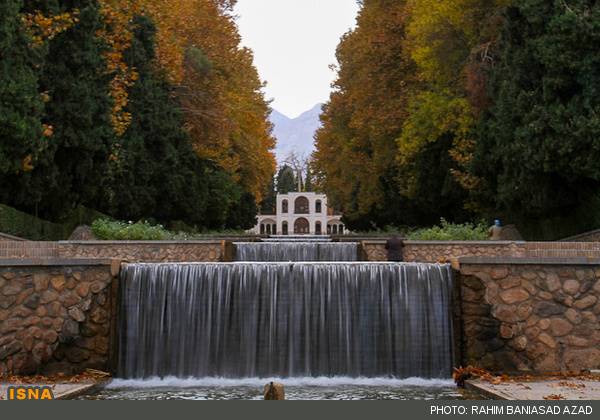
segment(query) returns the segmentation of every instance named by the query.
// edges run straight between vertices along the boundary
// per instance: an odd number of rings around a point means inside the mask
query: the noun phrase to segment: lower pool
[[[285,387],[286,399],[293,400],[425,400],[480,399],[479,396],[457,388],[451,380],[433,380],[416,378],[402,379],[378,378],[296,378],[274,379],[250,378],[241,379],[207,378],[198,379],[164,378],[138,380],[115,379],[102,389],[92,394],[84,395],[78,399],[108,400],[263,400],[263,385],[272,380],[283,383]]]

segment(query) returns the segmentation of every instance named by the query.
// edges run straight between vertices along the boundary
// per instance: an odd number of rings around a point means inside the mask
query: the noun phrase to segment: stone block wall
[[[0,261],[0,374],[26,374],[64,372],[73,373],[87,368],[108,369],[113,331],[111,325],[115,315],[111,309],[115,298],[119,261],[24,261]]]
[[[551,372],[600,368],[600,260],[596,263],[573,260],[545,260],[477,259],[461,259],[459,282],[461,298],[461,327],[462,331],[461,350],[463,364],[477,366],[497,371],[524,371]]]
[[[578,257],[595,258],[600,258],[600,242],[534,242],[512,241],[405,241],[404,258],[406,262],[444,262],[463,257],[502,257],[525,258],[574,258]],[[385,248],[386,240],[369,240],[361,242],[365,260],[371,261],[387,261],[387,255]]]
[[[59,246],[58,242],[32,241],[0,241],[0,259],[10,259],[21,258],[25,259],[40,258],[59,258]]]
[[[458,258],[466,256],[490,257],[499,256],[507,256],[520,257],[525,256],[527,251],[524,242],[486,241],[475,241],[471,242],[455,241],[451,242],[417,241],[407,241],[405,244],[404,256],[406,261],[415,262],[428,262],[433,263],[441,261],[447,261],[453,258]]]
[[[522,242],[493,241],[405,241],[404,252],[404,260],[408,262],[428,262],[433,263],[466,256],[513,256],[518,257],[527,255],[526,243]],[[387,261],[387,253],[385,248],[386,240],[373,240],[371,241],[363,241],[362,246],[365,257],[368,261]]]
[[[76,242],[70,241],[68,242],[59,242],[59,255],[63,258],[116,258],[130,262],[218,262],[222,260],[224,249],[224,241],[105,241],[86,241]]]
[[[82,258],[119,259],[131,262],[218,262],[223,259],[225,246],[223,241],[77,241],[43,242],[26,241],[0,242],[0,258]]]

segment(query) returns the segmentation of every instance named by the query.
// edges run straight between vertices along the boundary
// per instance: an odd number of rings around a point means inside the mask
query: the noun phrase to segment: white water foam
[[[115,389],[126,388],[170,388],[227,387],[260,387],[271,381],[280,382],[287,386],[301,386],[324,387],[349,386],[378,387],[424,387],[433,388],[454,386],[453,380],[436,379],[412,378],[399,379],[382,377],[378,378],[324,377],[266,378],[222,378],[218,377],[196,378],[180,378],[171,376],[162,378],[158,377],[140,380],[136,379],[114,379],[106,387]]]

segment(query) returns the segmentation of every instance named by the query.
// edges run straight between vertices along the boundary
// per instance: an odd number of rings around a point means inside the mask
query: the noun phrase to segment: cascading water
[[[452,364],[452,329],[450,316],[452,283],[451,268],[445,265],[385,263],[248,263],[201,264],[127,264],[122,273],[122,301],[118,374],[124,378],[176,377],[307,377],[330,376],[365,377],[403,377],[448,378]]]
[[[290,262],[344,261],[358,261],[359,244],[354,242],[342,243],[312,241],[310,242],[265,242],[243,243],[234,243],[236,250],[236,261]]]

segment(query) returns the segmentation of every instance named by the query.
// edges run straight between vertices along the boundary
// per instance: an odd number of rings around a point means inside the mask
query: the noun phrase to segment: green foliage
[[[8,206],[0,204],[0,232],[9,234],[30,240],[44,241],[61,240],[67,239],[72,231],[69,225],[49,222],[22,212]]]
[[[455,224],[447,222],[445,219],[441,219],[441,225],[425,229],[421,229],[411,232],[406,238],[410,240],[437,241],[473,241],[488,240],[488,226],[482,222],[478,224],[467,223],[463,224]]]
[[[95,236],[104,240],[164,240],[168,239],[170,234],[160,225],[152,225],[146,221],[142,221],[135,223],[128,223],[106,219],[98,219],[92,223],[92,230]]]
[[[568,221],[596,194],[600,187],[600,79],[600,4],[593,0],[558,1],[521,0],[507,10],[504,29],[498,51],[499,59],[491,74],[490,90],[495,103],[482,118],[473,170],[484,182],[478,199],[487,209],[526,228],[540,220]]]
[[[100,210],[104,214],[124,220],[154,220],[165,224],[179,220],[193,230],[247,229],[254,225],[257,209],[255,198],[271,167],[272,155],[268,154],[272,139],[266,135],[267,127],[266,108],[257,89],[242,104],[236,102],[250,87],[241,80],[230,86],[214,78],[217,49],[230,47],[215,45],[214,50],[204,51],[213,44],[198,42],[187,48],[186,61],[194,72],[203,77],[205,84],[195,84],[188,79],[189,89],[177,89],[167,81],[165,69],[158,69],[156,30],[149,16],[126,17],[118,37],[105,36],[116,28],[101,0],[6,0],[0,6],[0,118],[0,201],[19,209],[71,227],[70,217],[88,221],[90,214],[75,214],[74,210],[83,206]],[[246,161],[233,157],[231,168],[214,156],[200,158],[202,148],[191,140],[192,134],[203,141],[218,132],[219,146],[223,144],[221,133],[232,121],[239,135],[234,145]],[[236,113],[217,123],[213,114],[220,115],[224,109],[202,109],[211,120],[209,126],[193,124],[184,115],[182,103],[191,97],[200,98],[211,103],[230,99],[237,104],[227,106]],[[64,14],[77,16],[59,30],[51,30],[53,18]],[[36,15],[45,26],[36,29],[42,34],[32,43],[29,22],[37,23],[28,14]],[[113,107],[128,119],[121,132],[112,121]],[[47,235],[36,228],[26,236],[63,239],[70,231]],[[135,70],[135,77],[119,82],[121,66]],[[116,2],[111,2],[117,17],[130,10]],[[122,82],[124,98],[114,94],[113,86]],[[213,95],[226,87],[228,94],[218,98]],[[226,30],[236,31],[233,23],[221,16],[229,25]],[[21,225],[4,231],[25,232]],[[262,104],[265,108],[264,119],[260,120]],[[251,58],[243,49],[243,58]],[[225,155],[232,157],[225,145]],[[130,45],[127,35],[133,35]]]
[[[43,217],[55,220],[79,205],[97,208],[102,198],[102,181],[105,174],[114,137],[110,119],[111,101],[109,94],[109,83],[111,76],[106,70],[106,65],[102,55],[106,47],[96,36],[103,23],[95,0],[68,1],[64,0],[32,4],[23,12],[34,12],[36,7],[42,7],[44,13],[57,14],[76,8],[80,10],[77,23],[48,42],[44,62],[39,76],[38,89],[46,95],[47,101],[41,121],[54,129],[43,152],[43,159],[37,161],[29,176],[29,189],[19,187],[10,203],[30,213],[38,213]]]
[[[267,214],[271,215],[276,213],[276,197],[277,193],[275,189],[275,178],[273,177],[268,189],[264,195],[264,198],[260,205],[260,210],[261,214]]]
[[[204,203],[202,198],[206,191],[193,191],[197,185],[199,176],[190,165],[195,160],[186,132],[182,129],[183,121],[182,116],[171,96],[171,90],[167,84],[153,69],[151,65],[154,55],[154,25],[146,18],[136,18],[134,36],[131,47],[126,53],[126,61],[128,65],[137,69],[140,78],[131,90],[128,110],[133,116],[128,129],[120,141],[119,146],[114,152],[114,159],[110,162],[108,175],[104,181],[106,198],[103,203],[103,208],[115,218],[136,220],[153,217],[162,221],[186,219],[191,222],[181,210],[182,204],[191,205],[189,211],[202,217],[205,208],[198,208]],[[185,196],[198,198],[195,202],[189,202]]]
[[[243,230],[232,229],[193,231],[170,231],[166,229],[161,225],[154,224],[147,221],[129,222],[117,221],[110,219],[98,219],[92,223],[92,230],[95,236],[103,240],[147,240],[145,241],[171,240],[180,241],[205,239],[213,237],[238,236],[246,234]],[[173,227],[181,227],[181,223]]]
[[[83,207],[78,207],[66,214],[57,222],[50,222],[20,211],[14,208],[0,204],[0,232],[7,233],[30,240],[67,240],[76,227],[83,225],[88,225],[98,218],[106,218],[106,215],[94,210]]]
[[[240,196],[238,202],[230,207],[227,219],[226,227],[236,230],[250,229],[256,225],[257,219],[258,207],[252,194],[248,192],[243,192]]]
[[[128,129],[121,140],[115,159],[110,164],[109,176],[105,180],[106,199],[104,203],[107,212],[119,219],[131,219],[136,220],[152,218],[164,223],[178,220],[199,229],[248,228],[254,225],[257,209],[252,195],[242,192],[240,187],[219,167],[198,157],[192,147],[188,133],[183,129],[184,123],[179,104],[173,98],[173,90],[162,76],[152,66],[155,56],[154,47],[155,27],[147,17],[137,17],[134,21],[132,46],[126,53],[125,61],[138,72],[139,78],[131,90],[128,110],[133,117]]]
[[[296,176],[294,169],[287,165],[283,165],[279,170],[277,176],[277,192],[281,194],[286,194],[290,192],[296,192],[298,188]]]
[[[32,189],[30,184],[31,170],[36,164],[49,140],[43,137],[42,132],[41,116],[43,111],[43,101],[38,89],[38,68],[42,61],[41,49],[31,47],[32,40],[28,37],[21,24],[20,10],[23,1],[15,0],[3,0],[0,4],[0,174],[0,202],[18,204],[24,201],[39,202],[41,191]]]

